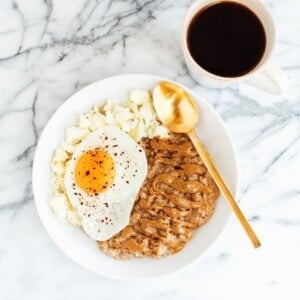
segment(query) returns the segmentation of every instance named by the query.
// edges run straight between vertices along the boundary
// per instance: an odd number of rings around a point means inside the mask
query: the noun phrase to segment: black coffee
[[[189,27],[187,39],[189,51],[196,62],[204,69],[214,74],[225,77],[236,77],[246,74],[258,64],[264,53],[266,45],[266,35],[262,24],[258,17],[253,12],[243,5],[228,1],[214,4],[207,7],[199,11],[193,18]]]

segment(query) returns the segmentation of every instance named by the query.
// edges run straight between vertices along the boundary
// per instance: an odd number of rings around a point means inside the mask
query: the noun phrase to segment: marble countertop
[[[0,233],[0,299],[11,299],[123,299],[221,299],[299,299],[300,197],[300,25],[299,17],[300,2],[296,0],[283,1],[264,0],[275,20],[278,33],[274,59],[289,77],[290,86],[288,91],[280,96],[266,94],[244,84],[220,90],[208,89],[195,83],[187,72],[180,46],[180,30],[184,14],[191,0],[54,0],[1,0],[0,5]],[[178,273],[159,279],[137,283],[118,281],[104,278],[86,271],[63,255],[48,236],[37,214],[31,193],[31,171],[33,155],[39,135],[52,114],[65,99],[83,87],[104,77],[126,73],[146,73],[164,76],[178,81],[190,87],[204,97],[215,108],[225,121],[236,145],[240,162],[241,175],[240,190],[240,204],[260,236],[264,246],[254,251],[236,221],[233,217],[222,235],[199,262]]]

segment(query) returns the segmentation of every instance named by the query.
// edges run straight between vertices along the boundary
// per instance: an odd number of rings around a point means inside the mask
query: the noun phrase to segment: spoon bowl
[[[162,82],[153,90],[153,100],[155,109],[158,116],[162,123],[171,131],[180,133],[184,132],[186,133],[192,131],[198,121],[199,116],[197,107],[195,103],[182,88],[173,83],[167,82]]]

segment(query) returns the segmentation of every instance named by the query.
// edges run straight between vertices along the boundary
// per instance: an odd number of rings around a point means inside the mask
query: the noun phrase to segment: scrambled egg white
[[[79,144],[91,134],[99,129],[104,125],[108,125],[115,126],[127,134],[137,142],[144,137],[151,138],[155,136],[168,137],[168,130],[157,120],[157,116],[154,110],[151,96],[148,91],[140,90],[133,90],[130,95],[129,100],[122,104],[113,101],[109,101],[102,107],[95,106],[89,111],[80,115],[78,125],[76,126],[70,126],[66,128],[66,138],[56,150],[52,159],[51,166],[53,173],[52,183],[54,190],[53,196],[50,200],[50,204],[57,217],[61,220],[65,219],[71,224],[80,226],[81,222],[76,210],[72,206],[66,194],[64,183],[65,172],[67,163]]]

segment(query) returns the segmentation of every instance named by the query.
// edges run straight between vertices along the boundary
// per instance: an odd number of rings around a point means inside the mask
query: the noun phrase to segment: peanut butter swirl
[[[140,144],[145,150],[148,162],[148,175],[137,197],[132,212],[129,225],[109,240],[98,243],[101,250],[113,257],[119,259],[128,259],[134,257],[143,257],[148,256],[156,258],[176,253],[183,248],[192,236],[194,230],[205,224],[212,215],[219,192],[216,186],[190,141],[186,135],[176,133],[165,139],[158,137],[152,139],[144,138]]]

